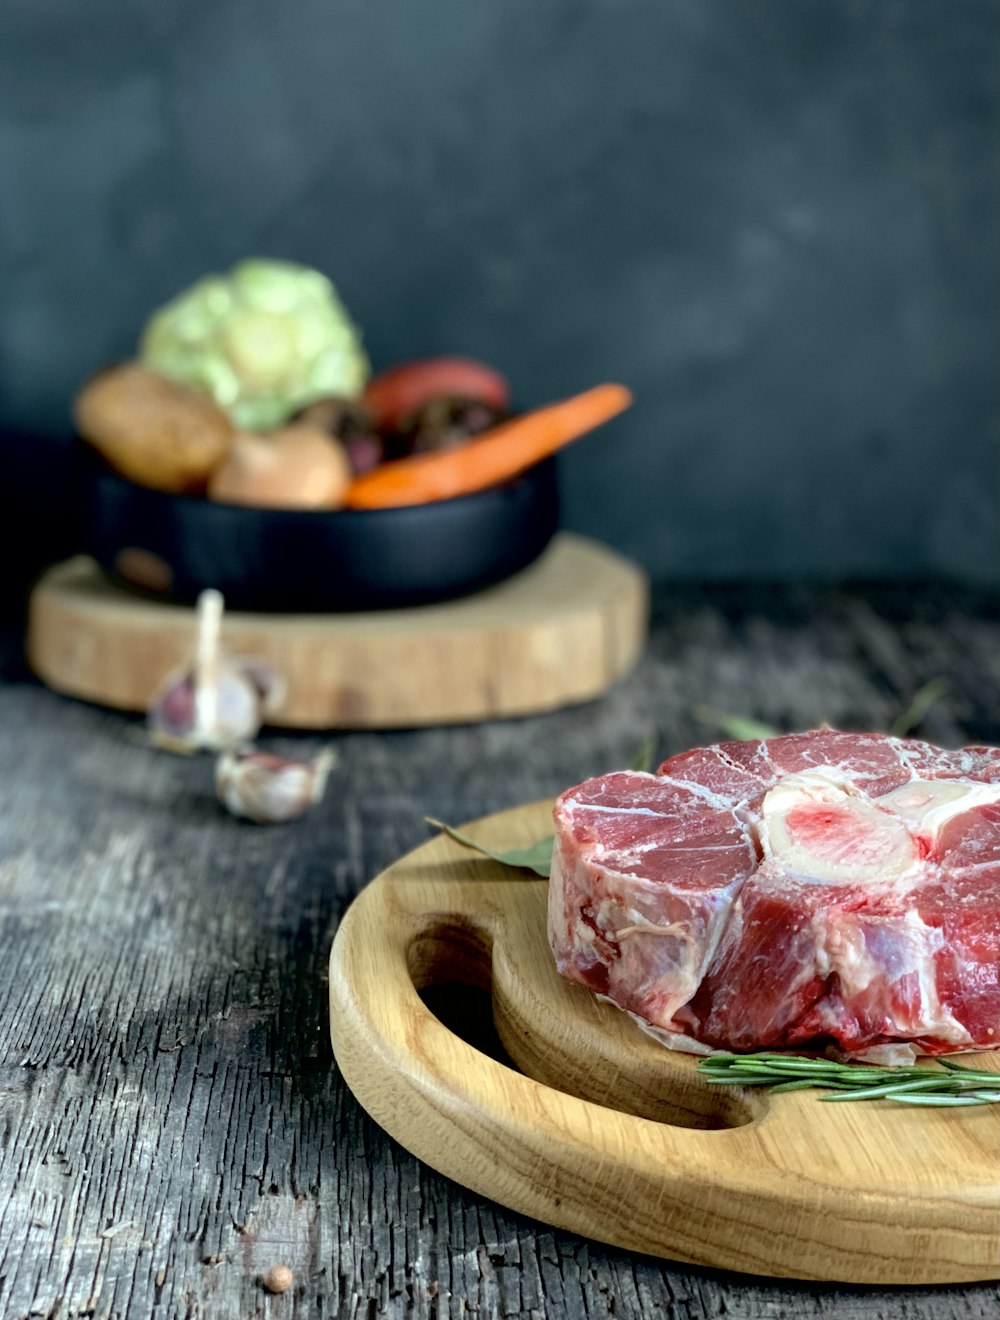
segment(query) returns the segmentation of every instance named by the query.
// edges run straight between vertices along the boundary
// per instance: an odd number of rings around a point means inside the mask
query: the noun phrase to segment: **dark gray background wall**
[[[526,405],[615,377],[635,388],[635,411],[565,454],[566,522],[627,550],[661,576],[914,576],[934,571],[1000,582],[1000,392],[997,367],[1000,338],[1000,7],[995,0],[138,0],[8,0],[0,20],[0,411],[10,483],[63,452],[69,395],[91,369],[131,352],[147,312],[199,275],[252,253],[290,257],[327,270],[361,323],[375,364],[451,350],[480,356],[506,369]]]

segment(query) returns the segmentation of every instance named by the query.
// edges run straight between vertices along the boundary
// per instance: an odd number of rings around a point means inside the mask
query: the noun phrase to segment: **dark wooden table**
[[[663,755],[713,737],[692,712],[702,703],[796,729],[820,723],[886,729],[927,679],[947,677],[951,689],[924,718],[920,733],[941,743],[1000,741],[1000,616],[994,598],[939,587],[874,591],[689,589],[657,593],[651,648],[638,671],[600,703],[532,719],[444,730],[337,736],[338,762],[322,805],[297,825],[267,829],[232,820],[214,803],[210,758],[183,759],[150,748],[140,722],[56,697],[24,672],[19,632],[7,630],[0,663],[0,731],[6,766],[0,784],[0,1121],[0,1314],[4,1316],[416,1316],[821,1317],[970,1319],[1000,1315],[1000,1285],[869,1291],[750,1278],[635,1257],[524,1219],[438,1176],[401,1149],[365,1116],[338,1076],[329,1045],[324,968],[337,922],[352,896],[385,865],[427,837],[426,814],[456,822],[550,794],[590,774],[627,764],[651,730]],[[272,1299],[259,1278],[276,1261],[293,1269],[293,1289]],[[267,738],[280,751],[314,747],[318,739]]]

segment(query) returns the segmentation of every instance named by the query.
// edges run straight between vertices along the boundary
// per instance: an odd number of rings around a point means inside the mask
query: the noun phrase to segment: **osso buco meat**
[[[833,1043],[853,1056],[905,1041],[925,1053],[1000,1046],[1000,749],[974,748],[952,751],[886,736],[817,731],[758,742],[728,742],[672,757],[654,774],[624,771],[589,780],[561,795],[555,807],[556,839],[549,893],[549,934],[559,971],[611,1000],[669,1043],[682,1048],[755,1049]]]

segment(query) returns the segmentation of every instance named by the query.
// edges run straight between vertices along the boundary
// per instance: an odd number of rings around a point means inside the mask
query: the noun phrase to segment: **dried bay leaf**
[[[459,844],[471,848],[500,863],[512,867],[531,871],[543,878],[549,878],[554,840],[554,836],[550,836],[531,846],[501,851],[494,850],[435,818],[425,817],[426,821],[442,831]]]

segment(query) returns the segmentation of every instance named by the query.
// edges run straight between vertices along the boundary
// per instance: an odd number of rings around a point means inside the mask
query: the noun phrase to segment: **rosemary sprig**
[[[706,705],[697,705],[692,710],[692,714],[701,723],[718,730],[729,739],[756,741],[779,736],[782,731],[769,723]],[[920,687],[913,695],[909,703],[890,724],[888,731],[894,737],[906,737],[921,725],[931,707],[951,690],[951,686],[948,680],[942,677],[935,677]]]
[[[889,731],[893,736],[905,737],[921,724],[931,707],[942,697],[948,693],[950,686],[948,680],[942,677],[937,677],[926,683],[918,689],[907,706],[891,724]]]
[[[700,723],[719,729],[726,737],[737,740],[757,741],[778,736],[781,732],[777,727],[765,722],[705,705],[694,706],[692,713]]]
[[[655,768],[658,760],[656,753],[658,740],[655,732],[650,732],[643,741],[628,768],[635,771],[652,772]]]
[[[776,1093],[813,1088],[830,1089],[833,1093],[819,1098],[827,1102],[885,1099],[913,1105],[955,1107],[1000,1103],[1000,1076],[943,1059],[936,1061],[941,1066],[921,1067],[888,1067],[772,1053],[742,1055],[722,1054],[709,1056],[699,1063],[698,1071],[709,1084],[767,1087]]]

